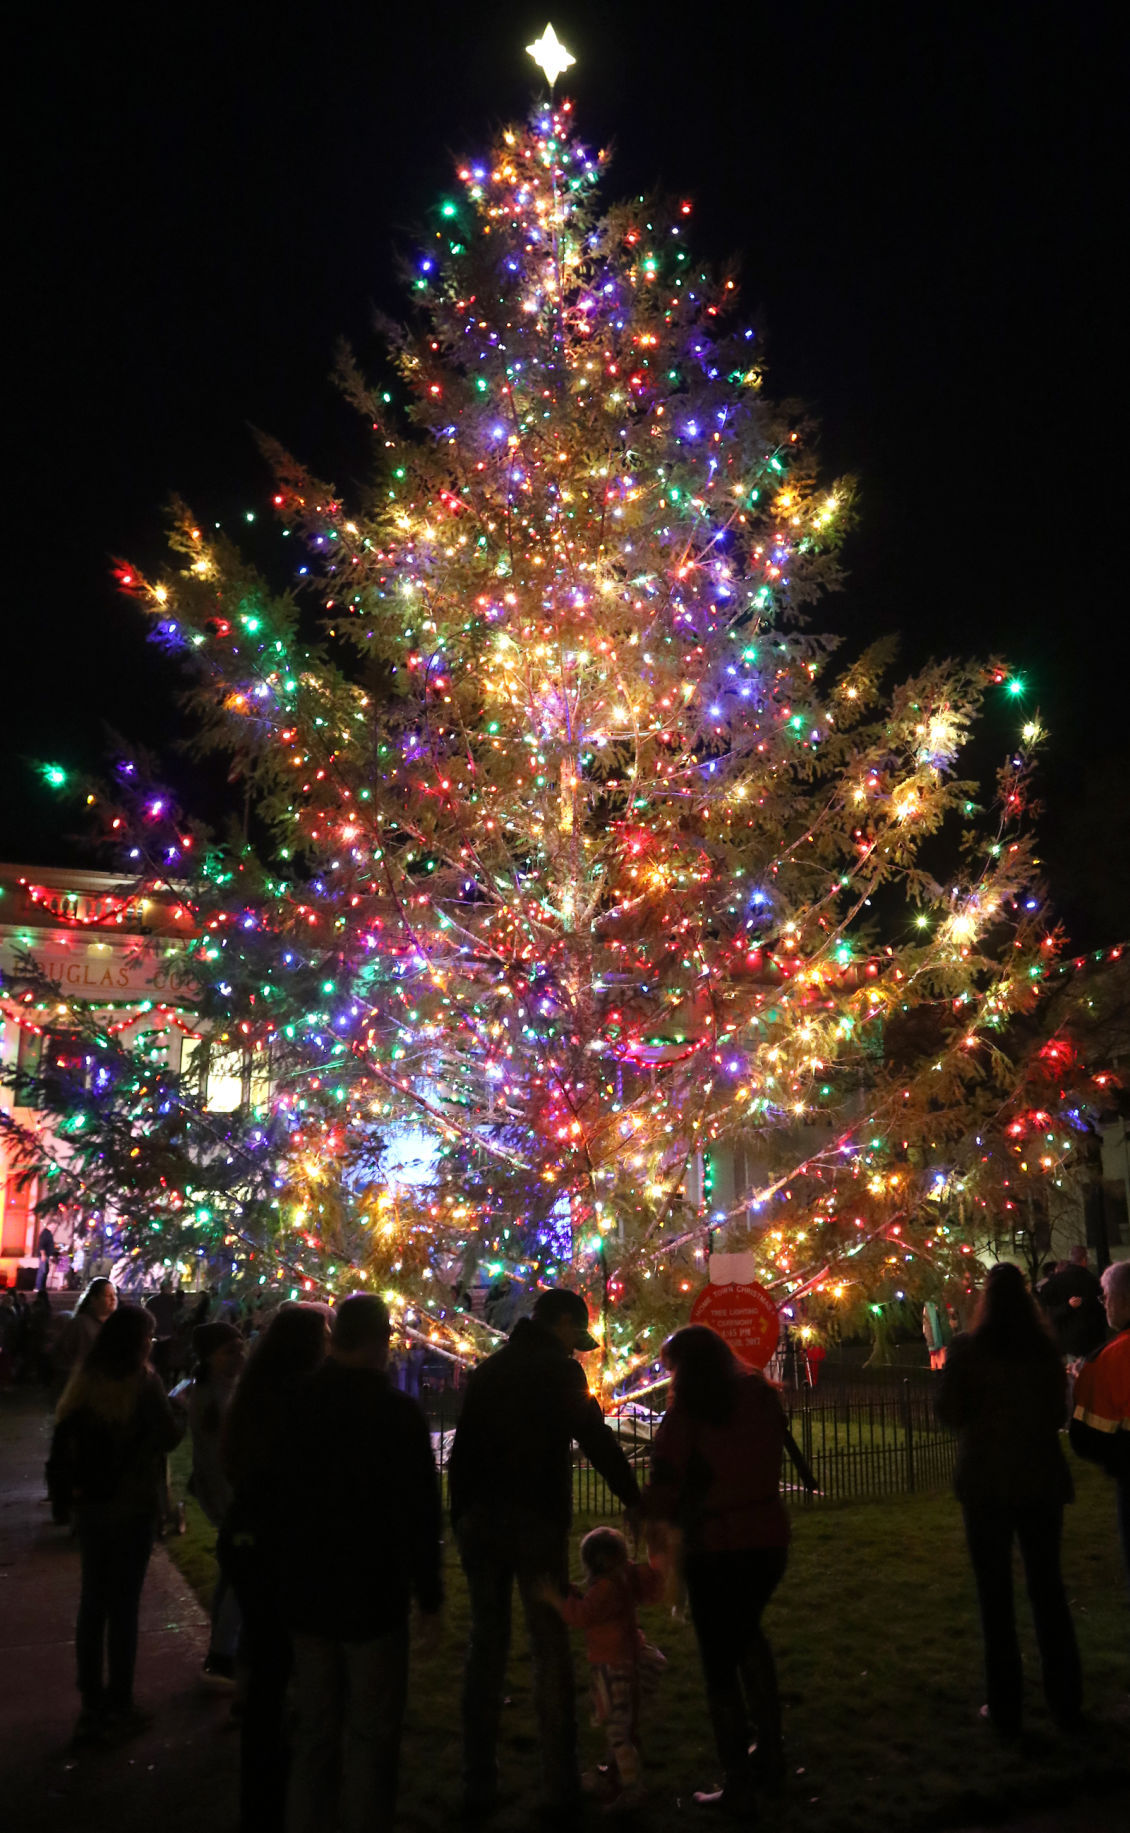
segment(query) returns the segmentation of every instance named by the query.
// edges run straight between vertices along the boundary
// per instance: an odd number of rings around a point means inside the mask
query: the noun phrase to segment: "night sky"
[[[394,262],[449,182],[453,157],[478,152],[490,127],[526,111],[540,79],[523,50],[550,18],[578,61],[561,88],[574,98],[582,139],[617,146],[609,197],[661,185],[694,200],[695,248],[711,258],[742,256],[743,309],[763,336],[772,393],[802,397],[822,420],[827,472],[858,478],[858,521],[845,555],[849,584],[817,617],[851,646],[899,630],[907,667],[933,654],[1002,654],[1027,681],[1022,711],[1047,723],[1043,860],[1075,945],[1130,936],[1130,613],[1126,601],[1125,268],[1124,6],[1113,3],[749,0],[742,6],[599,5],[365,6],[326,0],[317,6],[39,8],[11,59],[7,108],[12,126],[8,374],[12,490],[0,708],[7,789],[0,815],[0,857],[46,863],[78,860],[77,819],[36,776],[36,760],[100,768],[112,728],[163,753],[184,799],[215,817],[218,788],[176,752],[175,668],[145,644],[143,616],[113,589],[112,555],[155,569],[163,557],[163,507],[177,490],[201,520],[237,532],[254,511],[253,549],[282,581],[290,554],[269,528],[270,483],[248,429],[267,429],[345,492],[366,470],[365,433],[326,380],[340,334],[377,362],[372,310],[404,311]],[[993,698],[986,760],[1016,735],[1017,703]]]

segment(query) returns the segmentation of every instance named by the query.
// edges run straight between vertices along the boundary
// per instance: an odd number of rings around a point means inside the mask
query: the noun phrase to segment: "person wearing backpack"
[[[133,1695],[140,1600],[160,1505],[166,1456],[184,1434],[149,1360],[153,1331],[152,1318],[139,1306],[121,1304],[112,1312],[60,1399],[48,1471],[48,1487],[56,1520],[73,1515],[81,1554],[81,1586],[75,1634],[78,1685],[82,1706],[75,1736],[80,1743],[129,1734],[144,1727],[145,1718],[135,1709]]]

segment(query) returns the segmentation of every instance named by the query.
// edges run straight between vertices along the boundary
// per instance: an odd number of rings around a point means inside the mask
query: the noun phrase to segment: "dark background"
[[[907,666],[931,654],[1002,653],[1029,684],[1022,705],[994,696],[989,730],[995,755],[1037,707],[1048,729],[1044,857],[1055,901],[1079,947],[1130,936],[1130,621],[1121,580],[1128,485],[1123,407],[1126,44],[1123,4],[792,0],[678,9],[627,1],[552,3],[553,24],[578,61],[561,88],[575,99],[583,139],[618,145],[610,196],[664,184],[695,201],[695,245],[712,258],[742,253],[744,298],[767,342],[772,391],[806,398],[822,418],[828,470],[859,477],[859,524],[847,551],[849,586],[819,619],[854,642],[898,629]],[[111,555],[154,568],[163,557],[162,509],[175,488],[201,518],[238,532],[249,509],[261,517],[250,537],[279,556],[268,528],[270,486],[247,426],[266,428],[345,491],[366,468],[363,435],[326,380],[339,333],[373,353],[372,308],[403,310],[392,258],[448,185],[452,156],[478,151],[490,126],[526,111],[539,78],[522,48],[544,29],[547,4],[384,6],[328,0],[317,6],[39,8],[9,61],[10,303],[17,311],[6,351],[13,485],[0,725],[5,767],[0,857],[46,863],[76,858],[76,814],[43,785],[35,761],[97,768],[111,728],[164,751],[185,797],[216,813],[216,789],[176,752],[175,670],[144,642],[142,615],[113,589]]]

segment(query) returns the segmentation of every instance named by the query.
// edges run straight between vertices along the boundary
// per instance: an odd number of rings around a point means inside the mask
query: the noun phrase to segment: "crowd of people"
[[[58,1394],[83,1359],[99,1329],[118,1302],[119,1293],[109,1276],[93,1277],[70,1312],[53,1306],[51,1290],[40,1284],[32,1294],[8,1289],[0,1290],[0,1383],[45,1386]],[[192,1361],[194,1328],[206,1318],[213,1302],[210,1293],[190,1295],[166,1281],[144,1303],[154,1323],[153,1364],[167,1386],[186,1373]]]
[[[96,1280],[68,1326],[70,1371],[59,1399],[47,1481],[57,1519],[73,1521],[82,1557],[76,1638],[81,1740],[121,1739],[142,1723],[133,1694],[139,1604],[172,1447],[191,1434],[191,1490],[217,1534],[218,1566],[205,1677],[233,1688],[241,1735],[241,1832],[368,1833],[391,1824],[409,1676],[409,1626],[414,1608],[423,1644],[436,1641],[443,1613],[442,1498],[423,1410],[389,1378],[391,1320],[380,1298],[356,1293],[336,1306],[282,1304],[249,1344],[234,1322],[203,1319],[194,1326],[192,1374],[171,1386],[152,1365],[159,1320]],[[694,1800],[746,1820],[786,1773],[780,1695],[763,1613],[786,1573],[791,1522],[780,1495],[788,1426],[778,1390],[703,1325],[677,1330],[662,1349],[671,1384],[643,1488],[574,1358],[596,1346],[582,1296],[545,1290],[503,1345],[470,1374],[448,1466],[450,1515],[471,1609],[462,1698],[464,1814],[485,1820],[500,1801],[498,1752],[515,1587],[528,1632],[546,1814],[572,1825],[587,1793],[612,1809],[634,1809],[646,1794],[640,1703],[664,1663],[639,1626],[639,1609],[684,1595],[694,1627],[719,1773]],[[1110,1335],[1075,1372],[1071,1406],[1065,1357],[1018,1268],[1001,1263],[988,1274],[974,1326],[949,1344],[936,1409],[958,1437],[955,1483],[980,1605],[985,1651],[986,1717],[1003,1739],[1017,1736],[1023,1719],[1023,1687],[1012,1590],[1012,1542],[1020,1543],[1049,1711],[1069,1733],[1081,1722],[1084,1677],[1059,1559],[1065,1507],[1073,1490],[1062,1434],[1115,1478],[1124,1554],[1130,1489],[1130,1262],[1107,1269],[1102,1290]],[[579,1446],[623,1506],[627,1532],[601,1527],[582,1541],[583,1588],[569,1585],[574,1446]],[[606,1734],[606,1762],[581,1775],[570,1629],[583,1631],[593,1709]]]

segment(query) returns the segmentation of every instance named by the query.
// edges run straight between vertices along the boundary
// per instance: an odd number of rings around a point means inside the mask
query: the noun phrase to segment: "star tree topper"
[[[552,90],[559,76],[574,63],[575,59],[558,40],[552,25],[548,23],[541,38],[526,48],[528,53],[543,70]]]

